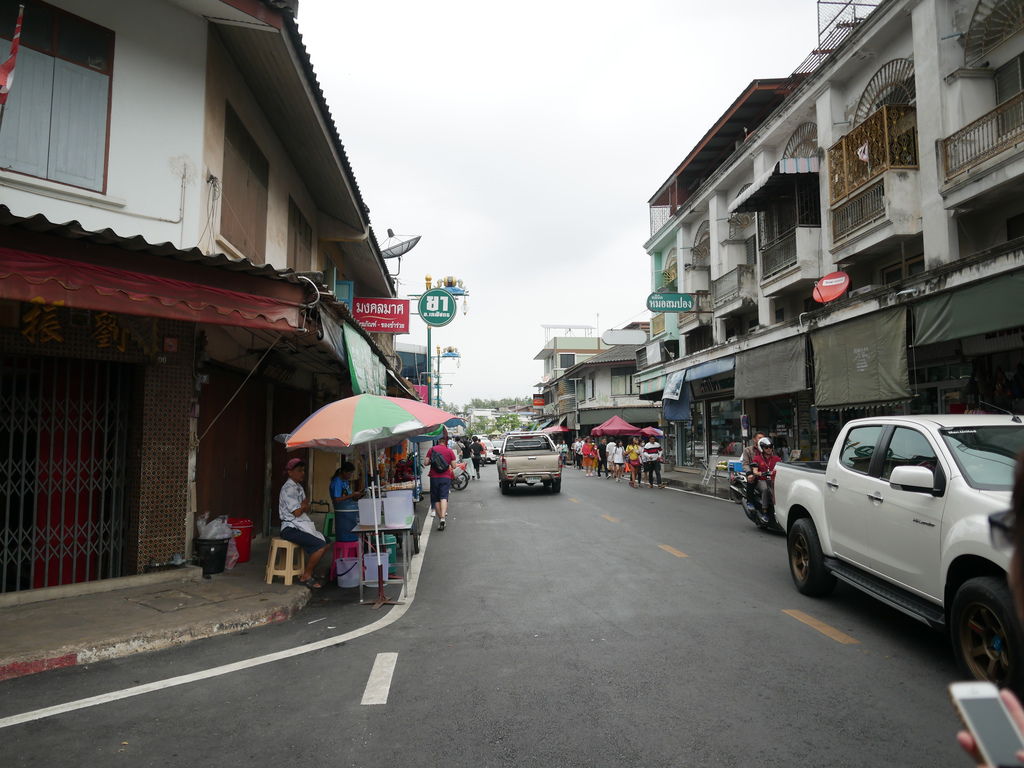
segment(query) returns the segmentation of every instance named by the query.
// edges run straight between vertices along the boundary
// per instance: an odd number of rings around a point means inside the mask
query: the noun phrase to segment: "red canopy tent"
[[[660,438],[664,436],[663,431],[657,428],[653,427],[645,427],[640,430],[640,435],[649,438]]]
[[[618,416],[613,416],[602,424],[592,429],[589,434],[599,436],[632,436],[641,434],[641,429],[630,424]]]

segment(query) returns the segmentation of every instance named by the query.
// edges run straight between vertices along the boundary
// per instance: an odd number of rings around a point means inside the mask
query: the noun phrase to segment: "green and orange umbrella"
[[[416,400],[365,394],[361,394],[327,404],[309,416],[288,436],[285,442],[287,449],[314,448],[339,451],[358,446],[375,444],[379,446],[394,442],[400,439],[432,431],[444,426],[464,426],[463,420],[447,412]]]

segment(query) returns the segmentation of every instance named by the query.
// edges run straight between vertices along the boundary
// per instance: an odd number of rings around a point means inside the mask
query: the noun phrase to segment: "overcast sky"
[[[420,293],[424,275],[460,277],[470,292],[467,313],[433,333],[433,343],[458,346],[462,361],[443,361],[444,401],[462,405],[474,397],[530,396],[542,373],[541,363],[532,359],[545,343],[541,324],[599,324],[600,331],[646,317],[649,262],[642,246],[650,234],[647,201],[699,139],[752,79],[787,76],[817,44],[817,8],[815,0],[622,0],[618,2],[551,0],[502,4],[463,0],[409,1],[301,0],[298,22],[381,242],[390,226],[399,235],[422,235],[422,242],[402,261],[398,295]],[[412,333],[397,340],[425,344],[425,325],[414,318]]]

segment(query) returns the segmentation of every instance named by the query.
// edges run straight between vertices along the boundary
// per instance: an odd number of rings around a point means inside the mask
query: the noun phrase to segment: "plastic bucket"
[[[358,586],[360,574],[359,569],[359,558],[344,558],[338,558],[335,562],[337,577],[337,585],[341,588],[350,588]]]
[[[414,512],[412,498],[412,491],[391,491],[384,499],[384,522],[385,526],[412,527]]]
[[[227,551],[229,539],[212,540],[208,539],[195,539],[196,551],[202,566],[202,572],[204,576],[223,573],[225,569]]]
[[[228,518],[227,523],[231,527],[239,557],[238,562],[244,563],[249,561],[251,556],[251,549],[253,525],[253,521],[249,519],[233,518]]]
[[[371,553],[364,553],[363,558],[364,581],[369,584],[377,585],[378,581],[378,564],[377,562],[378,554],[375,552]],[[380,553],[380,560],[383,567],[383,580],[384,584],[388,584],[389,564],[389,553],[385,551]]]
[[[380,499],[363,498],[358,500],[359,516],[359,521],[360,525],[364,525],[373,526],[375,523],[380,524],[379,514],[380,506]]]

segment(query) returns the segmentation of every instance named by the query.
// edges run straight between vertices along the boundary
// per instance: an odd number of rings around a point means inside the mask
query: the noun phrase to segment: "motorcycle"
[[[759,528],[776,532],[783,532],[776,520],[773,507],[765,511],[762,507],[761,495],[756,482],[750,483],[742,470],[738,471],[732,470],[730,474],[730,495],[742,508],[747,518]]]
[[[454,463],[453,468],[454,478],[452,484],[453,489],[461,491],[465,489],[470,484],[470,475],[468,470],[466,461],[462,461]]]

